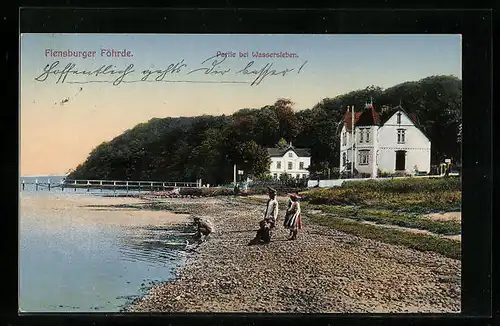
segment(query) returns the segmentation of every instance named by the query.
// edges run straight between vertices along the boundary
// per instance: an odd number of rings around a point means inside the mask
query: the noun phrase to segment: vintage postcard
[[[461,195],[462,60],[460,35],[248,35],[140,34],[21,34],[20,43],[19,312],[191,312],[364,313],[457,313],[461,311]]]

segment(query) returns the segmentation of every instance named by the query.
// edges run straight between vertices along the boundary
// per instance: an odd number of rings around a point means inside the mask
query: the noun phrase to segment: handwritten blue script
[[[55,81],[56,84],[65,83],[83,84],[88,83],[110,83],[115,86],[125,83],[150,82],[167,82],[174,83],[178,82],[191,83],[213,83],[236,84],[248,84],[253,87],[261,84],[263,80],[270,76],[284,77],[293,74],[300,74],[308,60],[294,66],[288,62],[288,68],[275,68],[275,62],[259,62],[251,61],[238,64],[236,69],[229,65],[229,57],[212,56],[191,69],[184,59],[171,63],[164,69],[153,69],[137,70],[134,63],[122,68],[112,65],[103,65],[95,69],[79,69],[75,63],[70,62],[65,65],[58,61],[46,65],[40,75],[34,79],[39,82]],[[238,77],[243,80],[231,80],[229,76]],[[78,76],[84,76],[83,80]]]

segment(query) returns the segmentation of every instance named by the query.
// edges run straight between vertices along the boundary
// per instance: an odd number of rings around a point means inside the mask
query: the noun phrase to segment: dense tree
[[[156,118],[138,125],[112,140],[101,144],[92,151],[85,162],[79,165],[70,173],[69,178],[80,179],[166,180],[171,181],[193,181],[199,178],[210,184],[226,183],[232,180],[234,163],[248,176],[258,177],[266,173],[270,162],[266,148],[293,142],[293,146],[310,148],[312,157],[311,172],[326,173],[338,168],[339,160],[340,131],[347,106],[354,106],[356,111],[363,110],[366,102],[372,102],[383,119],[391,113],[391,108],[401,105],[405,110],[418,116],[419,124],[432,142],[432,160],[434,164],[446,156],[458,157],[460,145],[458,134],[461,123],[462,88],[460,79],[450,76],[432,76],[415,82],[406,82],[384,90],[380,87],[372,86],[331,98],[326,98],[311,108],[295,112],[291,99],[279,99],[273,104],[258,108],[244,108],[229,116],[204,116],[189,118]]]
[[[297,117],[293,109],[294,104],[291,100],[282,98],[277,100],[273,107],[275,113],[279,123],[279,136],[292,142],[299,133],[299,125]]]

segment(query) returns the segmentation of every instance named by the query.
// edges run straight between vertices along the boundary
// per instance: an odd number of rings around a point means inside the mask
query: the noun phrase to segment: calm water
[[[74,223],[78,210],[61,211],[48,209],[23,209],[22,204],[20,208],[19,239],[20,243],[19,262],[19,307],[22,312],[117,312],[126,304],[144,293],[153,283],[172,279],[177,268],[185,262],[184,242],[188,237],[189,230],[174,229],[170,227],[130,226],[89,223]],[[67,196],[96,196],[85,192],[63,192],[57,190],[32,192],[27,189],[20,194],[24,199],[33,196],[58,196],[63,199]],[[52,199],[45,197],[50,205]]]

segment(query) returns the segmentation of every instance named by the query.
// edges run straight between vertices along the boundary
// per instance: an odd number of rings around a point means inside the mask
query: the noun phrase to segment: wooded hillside
[[[192,181],[201,178],[204,183],[219,184],[232,182],[233,164],[254,177],[266,172],[270,161],[265,147],[274,147],[281,138],[292,141],[294,146],[311,148],[311,172],[339,167],[339,126],[347,106],[355,105],[356,110],[362,110],[366,101],[372,99],[376,110],[380,112],[382,106],[393,107],[401,104],[406,111],[416,114],[420,124],[432,141],[432,163],[436,163],[445,156],[459,157],[459,144],[457,140],[458,127],[461,122],[462,83],[460,79],[450,76],[431,76],[418,81],[402,83],[387,89],[372,86],[332,98],[326,98],[310,109],[296,110],[291,99],[278,99],[274,104],[259,108],[244,108],[229,116],[203,116],[188,118],[155,118],[145,123],[140,124],[109,141],[101,144],[92,151],[85,162],[79,165],[68,177],[74,179],[160,180],[171,181]],[[382,119],[392,111],[390,109],[381,113]]]

